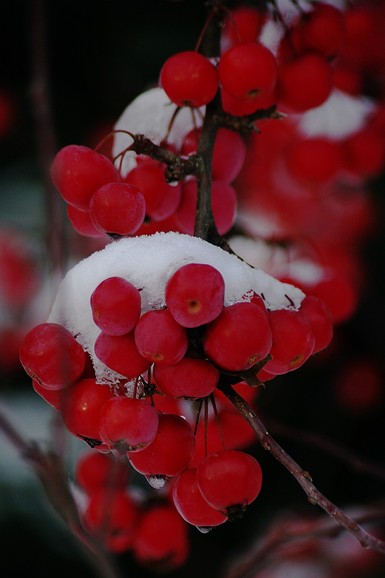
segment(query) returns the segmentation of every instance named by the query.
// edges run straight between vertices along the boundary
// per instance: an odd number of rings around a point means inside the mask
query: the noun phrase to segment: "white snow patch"
[[[167,281],[178,268],[188,263],[203,263],[211,265],[221,272],[225,282],[225,305],[240,301],[244,295],[252,290],[259,294],[263,293],[266,304],[270,309],[289,308],[291,301],[297,309],[305,295],[300,290],[288,284],[283,283],[261,270],[253,268],[238,258],[211,244],[198,238],[172,232],[139,237],[125,238],[115,242],[80,262],[67,273],[60,286],[49,317],[48,321],[62,324],[72,332],[91,357],[94,365],[97,380],[102,383],[114,383],[122,376],[109,369],[97,359],[94,353],[94,343],[100,331],[93,321],[90,303],[90,296],[100,282],[111,276],[120,276],[128,280],[141,290],[142,306],[142,313],[150,309],[159,308],[165,305],[164,292]]]
[[[310,137],[324,136],[334,140],[338,140],[346,138],[360,130],[365,124],[369,115],[373,113],[375,105],[369,98],[363,97],[355,97],[336,89],[335,88],[325,103],[302,114],[299,119],[298,128],[305,136]]]
[[[186,107],[180,109],[174,120],[170,132],[169,127],[172,118],[177,108],[170,100],[161,87],[155,87],[141,94],[129,104],[115,124],[114,130],[127,131],[136,134],[143,134],[156,144],[160,144],[167,136],[167,142],[179,149],[183,142],[185,135],[196,126],[201,126],[205,108],[199,108],[197,112]],[[129,135],[119,132],[114,137],[112,152],[114,158],[133,143]],[[136,152],[129,151],[125,154],[121,166],[118,158],[116,165],[121,168],[123,177],[136,165]]]

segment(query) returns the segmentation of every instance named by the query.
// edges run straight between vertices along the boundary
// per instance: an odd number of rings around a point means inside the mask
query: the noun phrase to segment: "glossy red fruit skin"
[[[179,416],[171,414],[160,414],[157,434],[151,444],[139,452],[128,452],[128,457],[133,468],[147,477],[154,476],[168,478],[178,475],[187,468],[192,458],[195,440],[192,428],[186,420]]]
[[[53,323],[43,323],[30,330],[24,338],[20,348],[20,360],[27,374],[37,381],[46,388],[54,390],[63,388],[79,379],[84,369],[86,361],[86,355],[82,347],[68,330],[59,324]]]
[[[88,237],[95,238],[101,238],[105,236],[105,234],[96,228],[91,218],[89,211],[80,210],[73,206],[68,204],[67,207],[67,216],[74,230],[81,235]]]
[[[145,313],[139,320],[135,329],[135,342],[138,350],[141,355],[150,362],[168,365],[175,364],[183,358],[188,348],[188,341],[187,334],[184,328],[175,321],[168,310],[164,309],[160,310],[152,310]]]
[[[175,320],[184,327],[189,328],[197,327],[212,321],[220,314],[224,306],[225,284],[221,273],[211,265],[198,263],[190,263],[181,267],[171,276],[166,285],[165,290],[165,300],[169,311]]]
[[[261,468],[257,460],[249,454],[236,450],[224,450],[208,456],[198,465],[197,476],[198,486],[203,496],[211,506],[226,515],[237,509],[243,510],[248,505],[255,500],[260,492],[262,484],[262,473]]]
[[[154,379],[158,390],[165,395],[177,398],[182,397],[196,399],[208,396],[215,390],[219,377],[219,371],[210,363],[202,359],[185,357],[176,364],[169,366],[159,365],[155,365],[154,370]]]
[[[146,210],[145,200],[141,192],[135,187],[126,183],[113,182],[100,187],[91,197],[89,208],[92,221],[94,225],[99,231],[112,235],[126,236],[135,234],[144,221]]]
[[[43,386],[36,380],[32,380],[32,386],[36,393],[50,405],[60,412],[63,389],[56,390],[48,389]]]
[[[118,396],[107,400],[101,409],[100,415],[99,438],[112,448],[116,447],[120,451],[138,451],[148,446],[153,440],[157,432],[158,426],[158,413],[154,407],[146,400],[142,399],[129,398],[124,396]]]
[[[172,55],[164,64],[160,73],[160,84],[172,102],[179,106],[199,107],[208,103],[214,98],[218,88],[218,81],[216,69],[206,57],[194,51],[185,51]]]
[[[108,386],[97,384],[95,379],[82,379],[68,387],[63,394],[61,408],[61,412],[67,429],[73,434],[78,437],[99,441],[99,431],[101,410],[105,402],[113,396]]]
[[[96,490],[91,493],[87,507],[84,514],[84,522],[87,528],[101,540],[109,550],[115,553],[120,553],[132,547],[139,516],[138,508],[131,496],[125,490],[113,490],[110,488]]]
[[[93,451],[82,455],[77,462],[75,472],[75,478],[76,482],[85,492],[90,493],[100,489],[107,488],[122,489],[127,485],[130,478],[130,471],[127,463],[115,459],[108,454]]]
[[[76,208],[84,211],[88,210],[91,198],[95,191],[103,185],[110,182],[116,181],[117,176],[117,172],[113,164],[108,158],[85,146],[73,145],[68,145],[59,151],[55,157],[51,167],[51,176],[53,183],[58,190],[65,201]]]
[[[264,370],[271,374],[280,375],[299,368],[310,356],[314,352],[315,338],[310,326],[304,317],[300,315],[298,311],[294,310],[281,309],[268,312],[270,324],[272,329],[273,341],[270,353],[272,359],[268,361],[264,367]]]
[[[135,557],[140,563],[150,567],[153,566],[161,571],[168,572],[180,566],[185,562],[189,551],[189,542],[186,524],[184,522],[171,504],[159,504],[151,507],[142,513],[135,532],[135,537],[133,545],[133,552]]]
[[[231,371],[238,371],[247,370],[269,353],[272,345],[272,338],[270,326],[267,314],[260,306],[249,302],[238,302],[223,309],[219,317],[209,324],[203,338],[204,351],[213,362],[222,368]]]
[[[333,321],[332,316],[326,304],[320,299],[314,296],[306,295],[302,302],[299,313],[304,316],[305,319],[310,326],[315,338],[313,353],[314,354],[324,349],[331,343],[333,336]]]
[[[233,97],[243,99],[253,98],[256,96],[263,96],[272,92],[275,86],[277,77],[277,67],[275,58],[271,51],[259,42],[248,42],[250,43],[239,44],[230,49],[222,55],[218,68],[218,74],[220,83],[223,89]]]
[[[90,303],[94,322],[103,332],[112,335],[123,335],[130,332],[135,326],[140,316],[141,310],[141,298],[140,293],[137,288],[124,278],[115,276],[107,278],[98,285],[90,296]]]
[[[96,357],[108,367],[125,377],[131,379],[145,372],[150,367],[150,362],[141,355],[137,348],[135,341],[134,331],[123,335],[109,335],[102,332],[98,335],[94,345],[94,350]]]
[[[172,498],[175,506],[182,518],[188,523],[201,528],[209,528],[217,526],[227,521],[227,516],[211,506],[203,496],[199,488],[197,481],[197,468],[189,468],[183,472],[175,479],[172,489]]]

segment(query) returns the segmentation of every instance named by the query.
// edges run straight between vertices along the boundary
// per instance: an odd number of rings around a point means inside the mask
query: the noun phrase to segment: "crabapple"
[[[65,201],[76,208],[84,211],[88,210],[91,198],[95,191],[105,184],[116,181],[117,176],[117,172],[112,162],[105,156],[85,146],[73,145],[68,145],[60,150],[56,155],[51,166],[51,176],[53,183],[58,190]]]
[[[197,468],[190,468],[181,473],[174,481],[172,489],[172,497],[174,504],[180,515],[185,521],[202,529],[208,529],[221,524],[227,521],[227,516],[211,506],[201,493],[197,481]]]
[[[261,43],[256,41],[239,44],[230,49],[222,55],[218,68],[218,73],[220,84],[225,91],[235,98],[244,99],[252,98],[272,93],[277,79],[277,67],[275,58],[271,51]]]
[[[151,362],[168,365],[175,364],[183,358],[188,348],[188,341],[187,334],[184,328],[179,324],[175,320],[167,309],[147,311],[139,320],[134,332],[136,346],[140,354],[147,360]]]
[[[197,469],[197,478],[198,486],[203,496],[212,507],[229,516],[234,516],[244,511],[247,505],[254,501],[260,492],[262,484],[262,472],[258,461],[247,453],[237,450],[223,450],[223,451],[208,455],[199,465]]]
[[[134,331],[123,335],[111,335],[101,332],[98,336],[94,345],[94,350],[96,357],[111,369],[129,379],[139,376],[149,368],[150,364],[149,360],[142,356],[136,345]]]
[[[221,273],[209,264],[191,263],[179,268],[168,281],[165,288],[165,300],[169,311],[175,320],[184,327],[193,328],[208,323],[217,317],[223,309],[224,303],[225,284]]]
[[[92,221],[97,229],[102,232],[112,235],[126,236],[135,234],[139,228],[143,223],[146,212],[146,206],[143,194],[135,187],[126,183],[116,182],[110,182],[97,189],[90,199],[89,211]]]
[[[138,451],[148,446],[153,440],[157,432],[158,426],[158,411],[144,399],[139,399],[122,396],[117,396],[108,399],[101,409],[100,415],[99,438],[112,448],[116,447],[120,451]]]
[[[238,302],[223,309],[222,313],[212,322],[208,326],[203,339],[204,351],[212,361],[222,368],[231,371],[240,371],[249,369],[256,363],[266,357],[270,351],[272,343],[272,336],[269,321],[267,314],[260,306],[250,302]]]
[[[177,363],[169,366],[163,365],[155,365],[154,370],[154,378],[157,388],[165,395],[173,397],[182,397],[195,399],[205,397],[209,395],[215,390],[219,377],[219,371],[211,364],[207,361],[202,359],[185,357]]]
[[[60,389],[79,379],[85,367],[86,361],[86,355],[82,347],[68,330],[60,324],[52,323],[44,323],[36,326],[27,333],[22,342],[20,349],[20,360],[27,374],[48,389]]]
[[[177,475],[187,468],[192,458],[195,440],[192,429],[188,422],[183,418],[177,415],[169,414],[159,414],[159,421],[158,430],[152,442],[145,448],[137,452],[128,452],[128,457],[134,469],[146,476],[151,485],[160,486],[169,478]]]
[[[160,73],[160,84],[172,102],[181,107],[186,106],[195,107],[199,107],[208,103],[214,98],[218,88],[218,81],[216,69],[206,57],[195,51],[185,51],[173,55],[164,63]]]
[[[91,295],[90,301],[93,319],[96,325],[105,333],[112,335],[123,335],[130,332],[135,326],[140,316],[141,310],[141,300],[140,293],[137,288],[124,278],[115,276],[103,280],[95,289]]]
[[[61,407],[61,411],[65,425],[70,432],[76,436],[84,439],[92,445],[99,445],[99,435],[100,419],[102,407],[113,395],[108,386],[98,384],[95,379],[87,378],[78,381],[67,388],[63,393]]]

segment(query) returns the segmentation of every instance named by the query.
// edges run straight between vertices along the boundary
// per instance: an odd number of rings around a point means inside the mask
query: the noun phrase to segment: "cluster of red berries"
[[[177,183],[168,183],[165,176],[166,165],[143,155],[137,155],[137,165],[123,178],[109,159],[103,155],[85,146],[69,145],[58,151],[51,168],[51,175],[54,184],[67,204],[68,217],[76,231],[86,236],[99,237],[107,234],[113,237],[138,235],[151,232],[149,224],[153,224],[156,230],[168,223],[168,228],[193,235],[197,198],[197,185],[195,177],[186,178]],[[216,137],[213,155],[212,207],[215,221],[220,234],[228,233],[235,221],[237,208],[237,199],[235,190],[231,184],[237,176],[242,166],[246,153],[246,147],[241,135],[226,128],[220,128]],[[195,129],[186,134],[180,153],[185,156],[196,153],[201,129]]]
[[[35,390],[61,413],[67,429],[97,449],[122,456],[155,487],[159,488],[172,478],[168,509],[176,509],[185,521],[201,528],[216,526],[235,516],[256,498],[261,489],[262,473],[257,460],[239,448],[250,442],[251,431],[240,415],[231,410],[220,391],[221,382],[236,384],[253,376],[253,383],[299,368],[313,353],[327,347],[332,335],[331,319],[322,302],[315,298],[305,297],[299,310],[290,309],[267,310],[262,297],[252,292],[244,300],[225,305],[225,283],[219,271],[208,264],[190,263],[179,267],[167,281],[165,288],[165,307],[142,312],[141,290],[122,277],[109,277],[97,285],[90,298],[93,321],[100,330],[94,346],[94,354],[106,366],[120,375],[119,383],[111,387],[98,383],[82,346],[66,328],[56,323],[44,323],[31,330],[24,339],[20,352],[20,359],[27,373],[33,378]],[[127,516],[131,530],[136,516],[136,508],[126,494],[115,491],[110,497],[114,504],[117,499],[116,524],[120,525],[126,507],[133,513]],[[101,503],[105,498],[106,488],[91,498],[85,519],[88,526],[95,531],[101,524]],[[106,543],[118,549],[120,544],[131,544],[132,532],[126,542],[125,532],[114,531]],[[199,424],[200,409],[205,403],[205,424]],[[240,384],[245,388],[254,396],[255,388]],[[211,418],[208,413],[208,400],[212,403]],[[198,414],[193,412],[194,405],[199,408]],[[190,404],[187,411],[181,404]]]

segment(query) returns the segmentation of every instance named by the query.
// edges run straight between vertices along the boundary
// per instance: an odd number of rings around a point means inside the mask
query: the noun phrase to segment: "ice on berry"
[[[139,237],[125,238],[108,245],[102,250],[93,254],[76,265],[67,273],[60,286],[49,317],[49,321],[62,324],[73,334],[90,355],[93,362],[97,381],[101,383],[116,383],[121,376],[108,368],[95,356],[94,345],[100,331],[94,322],[90,302],[91,295],[97,286],[106,278],[116,276],[123,277],[135,286],[141,291],[142,313],[165,306],[164,292],[167,281],[179,267],[188,263],[204,263],[215,267],[223,276],[225,283],[225,306],[242,300],[246,294],[256,293],[263,296],[266,304],[271,310],[292,307],[299,308],[304,295],[297,287],[281,282],[259,269],[255,269],[237,257],[199,238],[172,232]]]
[[[190,109],[186,107],[179,110],[169,131],[169,126],[177,107],[170,100],[162,88],[156,87],[141,94],[128,105],[114,126],[114,131],[129,131],[134,134],[143,134],[154,143],[159,145],[167,134],[167,142],[180,148],[187,133],[197,126],[201,126],[204,113],[204,107],[199,110],[194,122]],[[132,140],[129,135],[122,132],[117,132],[114,138],[112,154],[114,158],[132,144]],[[136,166],[136,152],[130,151],[125,154],[121,166],[119,159],[117,163],[124,177],[129,171]]]

